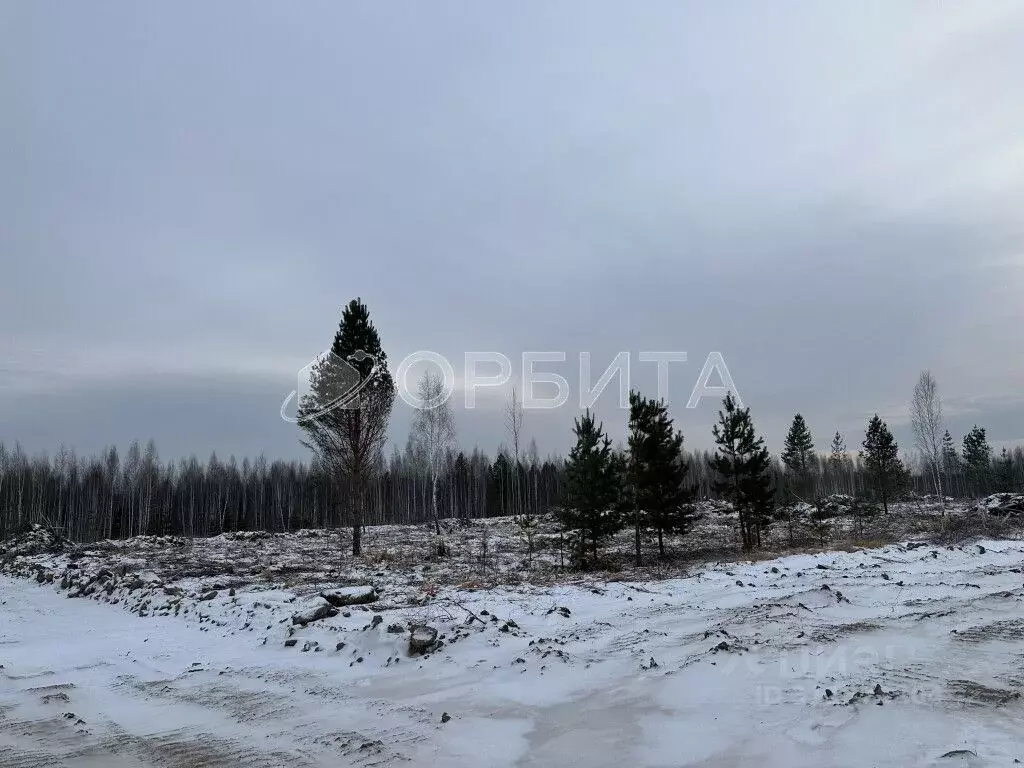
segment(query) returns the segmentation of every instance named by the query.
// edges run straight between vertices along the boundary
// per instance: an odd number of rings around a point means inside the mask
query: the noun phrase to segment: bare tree
[[[943,432],[942,425],[943,417],[941,400],[938,393],[937,384],[930,371],[923,371],[916,385],[910,407],[910,418],[916,447],[920,453],[927,472],[931,474],[935,492],[939,496],[943,515],[947,514],[942,479],[942,442]]]
[[[511,469],[511,498],[514,517],[527,544],[528,561],[531,566],[534,549],[534,537],[536,529],[536,521],[530,501],[526,498],[521,482],[523,472],[522,461],[521,441],[524,413],[522,403],[513,386],[505,411],[505,426],[512,444],[513,457]],[[531,440],[531,451],[536,454],[536,442]],[[527,478],[532,473],[527,469]]]
[[[431,488],[431,507],[436,533],[440,535],[438,504],[438,479],[445,467],[445,460],[455,441],[456,431],[454,416],[444,389],[444,382],[439,375],[426,371],[418,383],[417,395],[421,404],[414,416],[410,437],[414,453],[422,455],[429,473]]]
[[[520,439],[523,421],[523,409],[522,402],[518,399],[516,390],[513,386],[511,392],[509,401],[506,405],[505,414],[505,425],[512,441],[512,445],[516,461],[520,460]]]
[[[516,515],[522,511],[520,482],[520,462],[521,456],[520,443],[523,421],[523,409],[522,402],[517,397],[517,392],[513,386],[505,411],[505,425],[511,439],[513,452],[512,473],[512,498],[514,511]]]

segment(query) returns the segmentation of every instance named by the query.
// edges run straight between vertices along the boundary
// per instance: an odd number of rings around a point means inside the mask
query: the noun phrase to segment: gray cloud
[[[393,363],[415,349],[433,349],[459,360],[467,349],[496,349],[515,359],[523,349],[589,350],[599,371],[620,350],[686,349],[691,361],[673,373],[673,403],[691,444],[706,445],[714,408],[681,409],[707,352],[722,350],[746,402],[776,448],[792,412],[803,410],[823,445],[834,428],[855,432],[872,411],[899,414],[921,368],[932,368],[951,404],[975,398],[974,420],[1020,437],[1024,271],[1024,89],[1023,10],[1016,2],[961,5],[826,4],[529,3],[503,7],[451,2],[429,4],[311,3],[298,8],[186,2],[156,10],[125,2],[77,7],[48,1],[9,6],[0,20],[0,93],[7,117],[0,125],[0,259],[0,422],[4,439],[51,451],[58,440],[83,449],[152,435],[163,453],[302,455],[294,430],[276,417],[297,368],[329,344],[342,304],[356,294],[367,300]],[[493,402],[488,409],[459,414],[461,443],[492,449],[504,436]],[[569,408],[531,419],[542,452],[565,450],[574,413]],[[621,431],[621,418],[605,399],[598,411]],[[653,387],[653,366],[637,367],[639,385]],[[392,432],[401,446],[408,419],[399,412]],[[556,368],[574,382],[574,361]]]

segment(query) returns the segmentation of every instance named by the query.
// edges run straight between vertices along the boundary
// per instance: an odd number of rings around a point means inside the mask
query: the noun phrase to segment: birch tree
[[[510,398],[505,409],[505,426],[511,440],[513,453],[512,496],[514,514],[518,515],[522,512],[520,480],[520,467],[521,453],[520,444],[523,422],[523,406],[517,395],[516,389],[512,387]]]
[[[417,386],[417,396],[421,403],[414,416],[410,438],[414,453],[422,456],[429,474],[431,511],[436,533],[440,535],[438,504],[438,480],[445,467],[446,458],[454,444],[456,433],[454,416],[449,400],[445,395],[443,380],[440,375],[426,371]]]
[[[938,393],[937,384],[930,371],[923,371],[915,387],[910,407],[910,419],[916,447],[921,456],[927,471],[931,476],[935,492],[939,496],[943,515],[947,514],[942,476],[943,462],[942,446],[943,432],[942,424],[943,418],[941,400]]]

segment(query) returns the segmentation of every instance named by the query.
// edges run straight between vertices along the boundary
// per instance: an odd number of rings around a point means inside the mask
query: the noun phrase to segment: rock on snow
[[[373,586],[355,586],[322,592],[320,596],[334,607],[344,607],[354,605],[366,604],[377,601],[378,597],[376,590]]]

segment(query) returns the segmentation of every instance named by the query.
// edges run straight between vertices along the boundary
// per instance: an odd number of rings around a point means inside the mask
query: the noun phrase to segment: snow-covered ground
[[[172,580],[153,563],[114,546],[96,550],[97,557],[40,552],[8,561],[8,569],[37,579],[0,577],[0,766],[31,766],[473,766],[858,766],[1014,765],[1024,751],[1024,541],[983,540],[953,548],[906,542],[879,548],[694,567],[687,578],[634,582],[587,579],[575,583],[510,585],[484,589],[432,584],[421,568],[379,570],[379,600],[300,626],[291,617],[325,604],[315,593],[340,584],[287,584],[280,571],[265,580],[184,572]],[[440,632],[441,646],[422,656],[409,656],[409,629],[428,624]]]

